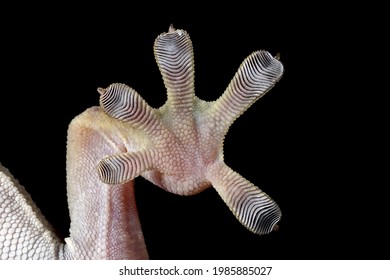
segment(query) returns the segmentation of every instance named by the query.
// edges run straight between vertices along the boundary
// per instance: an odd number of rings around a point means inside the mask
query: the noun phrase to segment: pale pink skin
[[[31,253],[32,258],[85,259],[147,259],[148,255],[136,207],[133,178],[142,176],[167,191],[181,195],[193,195],[213,186],[240,222],[255,234],[266,234],[276,228],[281,216],[280,210],[276,203],[258,188],[228,167],[223,160],[223,141],[229,127],[239,115],[272,87],[282,77],[283,67],[278,59],[263,51],[253,53],[242,64],[223,95],[215,102],[205,102],[194,95],[194,70],[192,44],[187,32],[170,27],[168,32],[157,37],[155,44],[155,54],[157,63],[162,74],[168,97],[167,102],[159,109],[152,108],[131,88],[122,84],[112,84],[107,89],[99,88],[101,106],[91,108],[75,118],[69,126],[67,149],[67,189],[71,222],[70,235],[62,244],[52,233],[47,233],[38,254]],[[14,237],[8,229],[0,232],[0,249],[4,248],[2,258],[25,258],[29,254],[11,251],[7,243],[1,247],[1,236]],[[33,220],[30,243],[36,243],[36,236],[48,231],[45,222]],[[0,192],[10,196],[25,196],[19,185],[17,195],[13,195],[11,183],[4,183]],[[41,215],[34,207],[25,216]],[[8,209],[8,203],[0,201],[0,209]],[[0,225],[6,223],[0,219]]]
[[[72,259],[147,259],[148,257],[137,211],[134,194],[134,181],[132,180],[124,184],[108,185],[102,182],[98,175],[97,166],[103,157],[125,151],[136,145],[131,139],[138,139],[130,134],[126,142],[118,136],[125,135],[129,132],[122,123],[113,121],[101,108],[95,107],[89,109],[72,121],[68,131],[67,175],[69,208],[71,222],[70,237],[65,240],[64,257]]]

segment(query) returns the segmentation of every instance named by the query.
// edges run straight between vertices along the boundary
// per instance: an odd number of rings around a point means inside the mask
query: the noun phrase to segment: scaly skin
[[[255,51],[244,61],[221,97],[212,103],[201,100],[194,94],[194,60],[191,40],[185,31],[175,29],[171,26],[168,31],[157,37],[154,47],[155,57],[166,87],[168,99],[160,109],[151,108],[132,88],[122,84],[113,84],[106,88],[99,88],[101,106],[91,108],[75,118],[69,125],[67,151],[67,189],[71,222],[70,235],[63,243],[55,237],[39,210],[6,169],[0,166],[0,259],[13,259],[39,258],[46,259],[147,259],[148,255],[139,220],[134,196],[133,179],[138,176],[142,176],[169,192],[181,195],[193,195],[213,186],[240,222],[251,231],[257,234],[267,234],[276,228],[281,216],[280,209],[274,201],[258,188],[227,166],[223,160],[223,140],[230,126],[238,116],[269,90],[282,77],[283,65],[266,51]]]

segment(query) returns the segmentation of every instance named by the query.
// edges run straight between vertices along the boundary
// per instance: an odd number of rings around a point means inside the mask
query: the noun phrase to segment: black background
[[[97,87],[105,87],[114,82],[125,83],[137,90],[153,107],[160,107],[165,101],[165,90],[153,54],[153,40],[172,23],[190,34],[194,46],[196,95],[205,100],[214,100],[222,94],[241,62],[253,51],[263,49],[280,54],[286,71],[279,83],[234,123],[227,135],[224,147],[226,163],[246,178],[267,192],[281,207],[283,214],[279,231],[266,236],[257,236],[246,230],[234,217],[213,188],[193,197],[181,197],[166,192],[140,178],[136,178],[136,192],[141,221],[151,259],[389,259],[389,243],[386,237],[387,205],[381,202],[388,184],[379,180],[377,174],[382,173],[378,161],[385,160],[377,146],[381,138],[376,127],[381,111],[373,110],[370,96],[371,80],[360,63],[371,59],[370,32],[366,27],[366,20],[350,10],[341,11],[339,7],[290,7],[260,3],[256,6],[220,7],[213,11],[209,7],[177,6],[173,10],[167,2],[164,8],[152,5],[145,11],[123,6],[77,7],[41,7],[18,7],[2,9],[10,17],[2,23],[0,114],[0,160],[25,187],[61,237],[68,236],[69,221],[66,198],[65,165],[67,127],[71,119],[89,107],[98,105]]]

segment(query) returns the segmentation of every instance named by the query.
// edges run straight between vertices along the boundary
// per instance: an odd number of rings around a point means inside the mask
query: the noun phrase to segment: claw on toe
[[[97,89],[98,93],[102,95],[103,94],[106,92],[106,89],[99,87]]]
[[[174,24],[170,24],[168,31],[168,33],[172,33],[176,31],[176,30],[173,25]]]

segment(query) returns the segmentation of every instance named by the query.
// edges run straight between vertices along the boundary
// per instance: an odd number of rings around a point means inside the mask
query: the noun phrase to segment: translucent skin
[[[225,164],[223,160],[223,140],[231,124],[252,104],[269,90],[283,75],[283,65],[266,51],[257,51],[245,59],[222,96],[213,102],[205,102],[194,95],[194,61],[191,39],[184,30],[176,30],[171,26],[167,32],[158,36],[154,45],[155,56],[167,91],[167,101],[161,108],[155,109],[149,106],[135,90],[123,84],[113,84],[106,88],[99,88],[100,98],[100,107],[92,107],[75,118],[69,126],[67,148],[67,183],[68,201],[71,221],[70,234],[63,244],[54,234],[38,209],[25,192],[4,168],[0,168],[0,259],[24,259],[28,258],[51,259],[147,259],[148,255],[136,207],[133,179],[138,176],[142,176],[167,191],[181,195],[193,195],[211,186],[215,188],[232,212],[243,225],[256,234],[267,234],[276,228],[281,216],[280,209],[270,197]],[[23,234],[25,242],[19,243],[22,228],[28,228]],[[11,224],[10,217],[16,217]],[[15,200],[16,204],[9,203]]]

